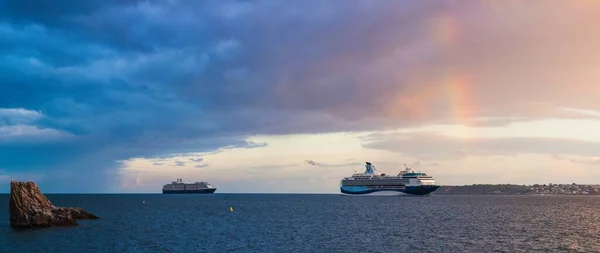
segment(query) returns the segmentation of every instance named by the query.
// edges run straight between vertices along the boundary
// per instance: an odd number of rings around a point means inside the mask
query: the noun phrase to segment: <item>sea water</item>
[[[600,252],[600,197],[588,196],[443,196],[417,197],[360,197],[332,195],[274,194],[216,194],[209,195],[172,195],[150,194],[47,195],[54,205],[81,207],[99,216],[101,220],[81,221],[78,227],[25,230],[14,230],[9,226],[8,207],[8,195],[0,195],[0,252],[303,252]]]

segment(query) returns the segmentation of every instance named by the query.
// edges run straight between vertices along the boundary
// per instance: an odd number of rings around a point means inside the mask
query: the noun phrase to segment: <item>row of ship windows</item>
[[[205,189],[207,188],[201,187],[185,187],[187,188],[181,187],[168,187],[163,189],[183,190],[194,190]]]
[[[396,180],[411,179],[434,179],[431,177],[405,177],[401,178],[389,178],[384,180]],[[378,179],[380,178],[363,177],[354,177],[354,179]]]

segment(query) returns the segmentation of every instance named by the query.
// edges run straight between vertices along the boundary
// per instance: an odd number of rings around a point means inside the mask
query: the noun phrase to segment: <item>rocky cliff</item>
[[[9,204],[10,225],[14,228],[39,228],[65,226],[74,226],[78,225],[75,219],[99,219],[98,217],[80,208],[62,207],[56,207],[43,195],[37,185],[33,182],[23,182],[11,181],[11,190]]]

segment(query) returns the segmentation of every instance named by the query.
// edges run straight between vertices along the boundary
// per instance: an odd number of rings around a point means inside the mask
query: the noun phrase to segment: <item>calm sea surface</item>
[[[442,196],[420,197],[350,197],[334,195],[239,194],[183,195],[136,194],[132,195],[49,195],[49,199],[56,205],[82,207],[100,216],[102,220],[80,221],[79,227],[16,231],[10,228],[8,214],[8,195],[0,195],[0,252],[291,252],[600,252],[600,197],[584,196]]]

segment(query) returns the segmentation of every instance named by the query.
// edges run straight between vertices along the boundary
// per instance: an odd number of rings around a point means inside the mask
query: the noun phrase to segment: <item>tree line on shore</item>
[[[479,184],[456,186],[443,186],[434,193],[438,195],[477,195],[500,194],[514,194],[518,195],[523,194],[549,194],[572,195],[600,195],[600,185],[579,185],[574,183],[572,184],[540,184],[528,185],[506,184]]]

